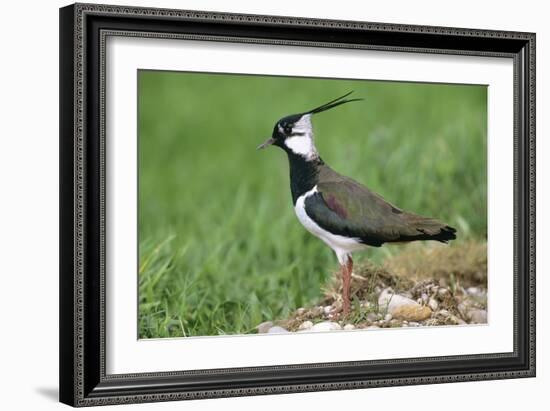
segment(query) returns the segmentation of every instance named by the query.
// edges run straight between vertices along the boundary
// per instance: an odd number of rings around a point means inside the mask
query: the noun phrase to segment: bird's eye
[[[285,125],[284,128],[284,130],[286,134],[290,134],[292,130],[292,127],[289,125]]]

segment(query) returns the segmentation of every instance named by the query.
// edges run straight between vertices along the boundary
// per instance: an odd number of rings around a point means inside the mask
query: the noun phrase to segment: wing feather
[[[317,183],[317,192],[305,200],[306,213],[323,228],[333,233],[349,237],[357,238],[366,244],[373,246],[379,246],[386,242],[425,240],[432,239],[445,242],[450,239],[456,238],[454,229],[434,219],[417,215],[403,211],[352,179],[341,176],[337,178]]]

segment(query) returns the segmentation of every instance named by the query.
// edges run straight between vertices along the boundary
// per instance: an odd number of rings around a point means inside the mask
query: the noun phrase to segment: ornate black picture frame
[[[360,388],[528,377],[535,377],[535,34],[531,33],[297,18],[83,4],[76,4],[60,9],[60,265],[60,401],[75,406],[81,406]],[[189,371],[110,375],[105,372],[105,194],[105,67],[105,40],[107,36],[129,36],[163,38],[186,38],[232,42],[307,46],[513,58],[514,65],[514,222],[514,269],[514,352],[443,357],[327,363]]]

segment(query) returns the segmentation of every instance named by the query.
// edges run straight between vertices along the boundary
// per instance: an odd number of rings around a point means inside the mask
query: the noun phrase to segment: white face
[[[294,153],[302,156],[309,161],[319,157],[318,153],[313,141],[313,133],[310,114],[306,114],[301,117],[300,120],[295,123],[292,129],[292,135],[284,140],[284,144]]]

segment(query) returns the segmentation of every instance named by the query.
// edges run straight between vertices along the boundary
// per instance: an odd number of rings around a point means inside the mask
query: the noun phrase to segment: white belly
[[[330,233],[322,228],[308,216],[305,210],[305,199],[317,192],[317,185],[315,187],[298,198],[295,205],[295,211],[298,218],[302,225],[311,233],[326,243],[336,254],[340,264],[344,264],[347,260],[347,257],[351,252],[366,248],[366,245],[362,244],[359,239],[346,237]]]

